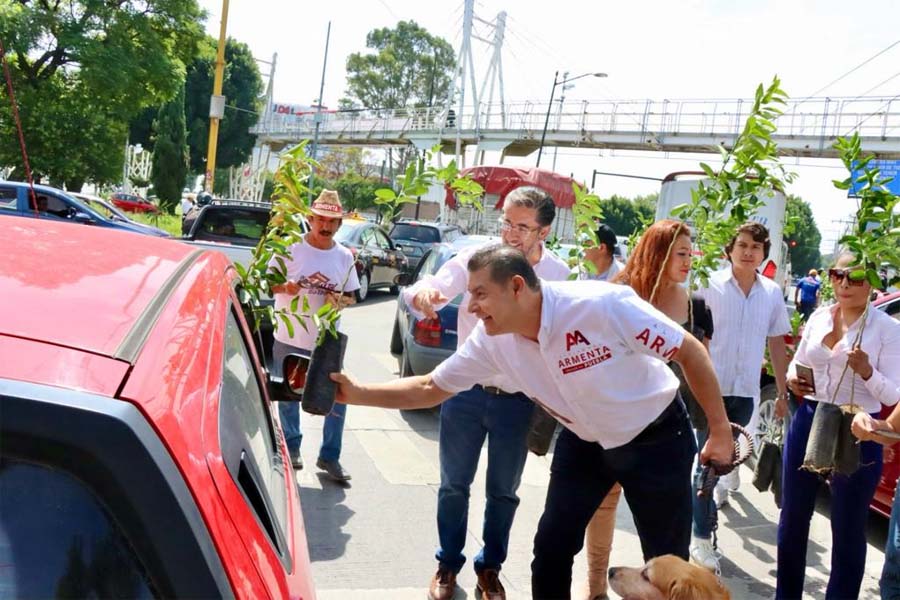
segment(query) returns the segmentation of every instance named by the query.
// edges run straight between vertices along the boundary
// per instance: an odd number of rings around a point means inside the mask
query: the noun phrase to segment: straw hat
[[[341,218],[343,214],[342,206],[337,192],[325,189],[321,193],[312,203],[310,209],[312,213],[323,217],[332,218]]]

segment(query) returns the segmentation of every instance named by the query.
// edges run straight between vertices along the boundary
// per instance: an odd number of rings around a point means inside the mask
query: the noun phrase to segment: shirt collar
[[[730,263],[728,268],[724,270],[723,282],[727,283],[732,282],[735,287],[743,294],[739,284],[734,276],[733,267]],[[760,280],[760,274],[755,271],[755,279],[747,298],[754,293],[757,288],[761,287]]]
[[[541,285],[542,302],[541,309],[541,320],[538,335],[538,344],[543,346],[549,341],[552,325],[552,317],[555,311],[554,309],[556,297],[550,285],[546,282],[542,280]]]

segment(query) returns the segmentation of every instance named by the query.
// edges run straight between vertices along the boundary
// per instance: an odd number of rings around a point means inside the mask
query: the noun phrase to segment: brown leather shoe
[[[492,569],[486,569],[477,575],[477,582],[476,593],[483,600],[506,600],[505,590],[499,579],[499,571]]]
[[[440,566],[431,581],[429,589],[429,600],[451,600],[455,594],[456,588],[456,574]]]

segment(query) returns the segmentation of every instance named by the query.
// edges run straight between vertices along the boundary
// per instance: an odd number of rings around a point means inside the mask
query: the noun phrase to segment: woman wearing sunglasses
[[[871,288],[864,269],[852,254],[842,254],[828,274],[835,296],[835,304],[819,308],[809,318],[799,347],[788,369],[787,386],[802,402],[793,418],[785,440],[783,472],[783,501],[778,531],[777,584],[776,599],[802,598],[809,526],[821,480],[819,475],[800,469],[816,408],[820,403],[855,404],[866,414],[857,415],[861,419],[878,416],[882,404],[895,405],[900,399],[900,324],[883,312],[869,307]],[[859,469],[850,476],[835,473],[831,478],[831,521],[833,538],[831,571],[825,598],[858,598],[865,563],[866,547],[865,528],[869,506],[882,472],[882,447],[874,441],[860,441]],[[777,414],[783,414],[787,407],[777,406]]]

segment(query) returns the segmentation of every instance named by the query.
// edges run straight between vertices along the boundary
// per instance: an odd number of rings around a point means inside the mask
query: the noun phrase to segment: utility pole
[[[316,160],[318,140],[321,120],[321,112],[323,100],[324,84],[330,39],[331,20],[329,21],[327,28],[325,50],[320,86],[320,92],[316,105],[314,137],[311,153],[311,159]],[[310,175],[308,188],[310,204],[312,203],[314,172],[314,168]]]
[[[229,0],[223,0],[220,30],[215,67],[213,92],[210,102],[210,121],[206,167],[205,190],[212,193],[214,186],[218,132],[220,120],[224,117],[225,98],[222,94],[223,79],[225,62],[224,58],[226,41],[226,34],[229,5]]]

